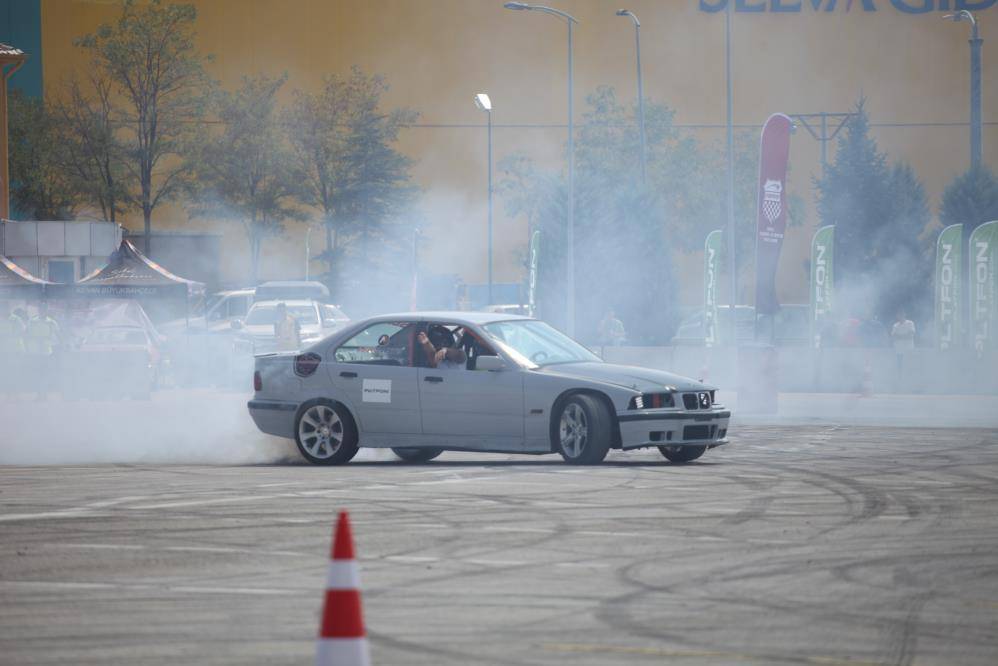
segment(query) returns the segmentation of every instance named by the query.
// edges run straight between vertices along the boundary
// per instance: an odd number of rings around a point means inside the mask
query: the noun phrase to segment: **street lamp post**
[[[309,281],[310,271],[310,236],[313,229],[312,224],[307,226],[305,240],[305,264],[304,277],[305,281]]]
[[[490,306],[494,303],[493,294],[493,169],[492,146],[492,106],[489,96],[484,93],[480,93],[475,96],[475,104],[481,110],[486,111],[488,120],[488,228],[487,236],[488,240],[488,254],[487,258],[488,270],[488,302]]]
[[[641,158],[641,168],[642,184],[646,184],[647,155],[645,125],[644,102],[641,62],[640,37],[640,22],[634,13],[627,9],[620,9],[615,14],[619,16],[627,16],[631,18],[634,24],[635,33],[637,77],[638,102]]]
[[[731,54],[730,34],[731,30],[731,2],[726,4],[725,15],[726,105],[727,178],[727,199],[728,245],[727,252],[729,260],[730,282],[731,293],[729,298],[730,306],[730,338],[732,346],[737,346],[736,314],[737,292],[737,272],[734,203],[734,169],[732,101]]]
[[[573,25],[579,22],[568,13],[549,7],[519,2],[506,2],[503,7],[514,10],[540,11],[566,20],[568,29],[568,204],[566,238],[567,308],[567,316],[566,331],[570,336],[574,335],[575,323],[574,213],[574,144],[573,103]]]
[[[970,113],[970,147],[971,167],[975,169],[981,165],[982,155],[982,122],[981,99],[981,78],[982,74],[981,51],[983,41],[979,36],[978,24],[974,15],[966,10],[961,10],[957,13],[944,16],[944,18],[956,22],[969,21],[971,25],[971,38],[969,42],[971,49],[971,70]]]

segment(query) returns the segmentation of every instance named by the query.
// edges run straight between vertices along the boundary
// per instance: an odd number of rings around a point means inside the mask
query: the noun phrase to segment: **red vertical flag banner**
[[[776,271],[785,231],[787,212],[786,181],[792,120],[786,115],[777,112],[769,117],[763,128],[760,145],[756,249],[756,315],[773,315],[779,310],[775,287]]]

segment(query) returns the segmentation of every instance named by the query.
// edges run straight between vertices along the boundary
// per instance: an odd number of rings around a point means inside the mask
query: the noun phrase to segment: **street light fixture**
[[[487,229],[488,245],[488,305],[494,304],[493,294],[493,169],[492,146],[492,103],[487,93],[480,93],[475,96],[475,104],[477,108],[486,112],[488,119],[488,223]]]
[[[519,2],[506,2],[503,7],[512,10],[520,10],[537,11],[565,19],[568,27],[568,214],[566,234],[567,312],[566,332],[570,335],[574,335],[575,323],[574,213],[574,139],[573,108],[573,25],[579,22],[570,14],[550,7]]]
[[[976,18],[972,13],[966,10],[961,10],[957,13],[945,15],[943,18],[954,22],[969,21],[971,25],[971,38],[969,42],[971,49],[971,81],[970,104],[970,143],[971,167],[976,168],[980,166],[982,157],[982,140],[981,83],[981,49],[983,41],[979,36],[978,25]]]
[[[641,63],[640,38],[640,21],[634,13],[627,9],[621,9],[616,12],[616,16],[626,16],[631,18],[634,24],[635,32],[637,75],[638,101],[640,136],[641,160],[641,168],[642,184],[646,184],[647,157],[645,125],[644,102]]]

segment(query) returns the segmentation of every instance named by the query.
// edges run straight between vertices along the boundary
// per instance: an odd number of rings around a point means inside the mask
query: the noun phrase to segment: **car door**
[[[511,365],[500,371],[480,371],[472,369],[477,354],[495,354],[480,335],[469,329],[466,340],[470,361],[464,368],[449,369],[425,367],[418,368],[418,382],[424,435],[435,435],[447,438],[450,445],[471,448],[493,449],[514,451],[523,449],[524,431],[523,371]],[[451,329],[461,328],[454,324],[446,324]]]
[[[419,435],[421,430],[417,376],[417,369],[413,367],[411,351],[414,338],[414,325],[410,322],[380,322],[372,324],[331,351],[332,362],[327,366],[331,383],[353,411],[361,433]]]

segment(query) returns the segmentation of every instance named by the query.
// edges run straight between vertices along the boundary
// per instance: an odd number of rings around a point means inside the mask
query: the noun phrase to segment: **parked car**
[[[479,311],[504,314],[513,314],[517,315],[530,316],[530,309],[529,305],[523,304],[494,304],[481,307]]]
[[[239,345],[255,354],[273,351],[276,346],[274,325],[277,319],[277,305],[284,303],[288,312],[299,323],[302,346],[310,344],[346,325],[350,320],[338,307],[311,300],[272,300],[255,302],[251,307],[244,321],[233,322],[233,329],[239,333],[237,341]]]
[[[809,304],[784,304],[772,320],[774,332],[772,339],[775,344],[781,346],[794,346],[807,345],[810,339],[809,324]],[[671,341],[673,345],[701,346],[705,345],[705,311],[701,307],[687,316],[680,324]],[[755,325],[755,307],[746,305],[736,305],[735,310],[735,323],[737,340],[741,343],[748,343],[756,340]],[[719,305],[716,325],[720,339],[725,341],[730,335],[731,316],[729,305]],[[759,341],[770,341],[766,322],[760,322]]]
[[[130,396],[147,400],[158,383],[161,374],[165,369],[164,355],[146,329],[138,326],[101,326],[91,330],[67,357],[68,368],[65,374],[68,382],[67,393],[74,397]]]
[[[537,454],[558,453],[569,463],[588,464],[602,462],[609,449],[656,447],[671,462],[689,462],[701,456],[706,450],[725,444],[730,412],[715,402],[715,389],[698,381],[657,370],[608,364],[578,343],[539,320],[510,315],[470,312],[391,314],[364,320],[297,352],[264,354],[255,357],[254,398],[247,404],[251,417],[262,432],[295,440],[302,455],[313,464],[340,464],[349,461],[360,447],[389,447],[406,461],[428,461],[446,450]],[[419,333],[456,340],[468,358],[461,368],[435,368],[419,338]]]
[[[328,289],[324,284],[314,281],[269,281],[261,284],[255,288],[254,301],[289,300],[313,300],[325,303],[329,301],[330,294]]]
[[[160,332],[171,339],[187,333],[218,333],[227,334],[231,333],[231,322],[245,318],[253,301],[255,289],[248,288],[244,289],[221,291],[209,296],[202,313],[172,320],[159,325]]]

